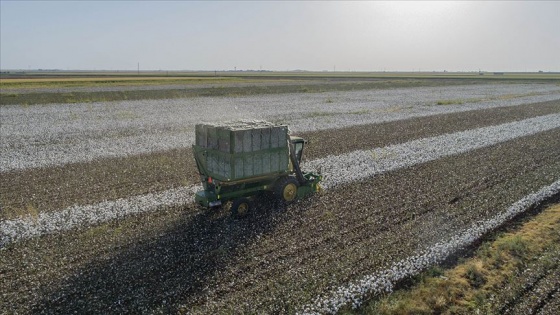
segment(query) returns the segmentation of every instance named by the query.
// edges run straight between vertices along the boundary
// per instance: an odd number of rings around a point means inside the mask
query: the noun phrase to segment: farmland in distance
[[[453,240],[481,222],[489,222],[529,195],[536,204],[557,198],[560,169],[560,80],[547,74],[499,76],[455,74],[425,75],[337,73],[223,74],[207,73],[187,77],[130,79],[130,75],[91,78],[88,74],[41,78],[2,78],[0,112],[2,141],[0,149],[0,265],[1,309],[11,313],[65,313],[90,311],[104,313],[260,313],[335,312],[355,302],[337,293],[341,289],[355,290],[353,284],[379,275],[405,261]],[[195,123],[240,119],[266,120],[290,125],[291,133],[309,139],[302,168],[320,168],[325,176],[325,192],[286,207],[263,199],[252,214],[241,220],[230,217],[226,209],[215,211],[202,210],[192,203],[192,195],[200,185],[191,149]],[[361,302],[376,293],[372,284],[353,296]],[[445,254],[458,256],[462,247]],[[444,256],[431,258],[437,264]]]

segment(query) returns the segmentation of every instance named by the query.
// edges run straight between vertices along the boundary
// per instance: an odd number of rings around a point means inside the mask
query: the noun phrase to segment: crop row
[[[108,157],[119,157],[189,147],[193,142],[193,127],[195,123],[241,119],[264,119],[288,124],[294,132],[320,130],[406,119],[410,118],[496,107],[511,106],[558,99],[560,89],[553,85],[514,85],[436,87],[383,90],[274,95],[228,98],[200,98],[173,100],[151,100],[80,104],[55,104],[29,107],[13,106],[3,106],[0,115],[0,128],[3,138],[0,148],[0,171],[5,171],[59,165]],[[452,105],[437,105],[439,100],[456,100]]]
[[[90,162],[74,163],[56,167],[20,170],[2,173],[0,189],[0,199],[5,209],[0,215],[0,220],[17,218],[28,212],[44,212],[62,209],[72,206],[94,204],[104,201],[167,190],[173,187],[189,186],[198,183],[199,179],[190,147],[154,153],[115,158],[106,158]],[[548,102],[478,110],[458,113],[451,113],[383,123],[355,126],[340,129],[313,131],[296,134],[309,140],[303,160],[315,160],[331,155],[339,155],[358,150],[368,150],[440,135],[501,124],[560,112],[560,100]]]
[[[122,219],[128,216],[170,207],[191,203],[193,200],[194,191],[202,187],[196,186],[172,189],[158,193],[153,193],[127,198],[123,198],[110,201],[106,201],[96,204],[81,206],[76,205],[68,208],[53,212],[41,213],[35,216],[31,215],[24,218],[11,220],[7,220],[0,222],[0,248],[5,245],[11,242],[53,233],[64,232],[75,228],[86,227],[109,221]]]
[[[322,185],[327,189],[338,185],[361,180],[385,172],[437,159],[445,156],[462,153],[483,147],[489,146],[512,139],[560,127],[560,114],[551,114],[525,120],[422,139],[365,151],[359,150],[336,156],[330,156],[308,162],[303,166],[322,171],[325,179]],[[95,224],[132,214],[160,209],[163,207],[182,204],[191,200],[189,197],[198,186],[169,190],[154,194],[150,194],[112,201],[106,201],[95,205],[75,206],[50,213],[41,213],[36,216],[4,221],[0,222],[0,246],[15,240],[28,238]]]
[[[340,291],[376,293],[358,286],[395,267],[403,274],[445,254],[446,240],[463,242],[466,238],[457,238],[479,222],[488,222],[513,203],[545,186],[557,185],[560,172],[560,122],[557,102],[525,105],[521,103],[559,98],[552,86],[538,86],[523,92],[516,85],[491,91],[494,86],[458,88],[443,96],[437,89],[416,104],[409,100],[410,110],[459,109],[433,119],[422,119],[307,133],[309,140],[329,138],[310,145],[312,159],[303,168],[322,167],[327,188],[324,193],[287,207],[264,200],[257,205],[257,211],[243,220],[234,220],[223,212],[201,211],[190,201],[196,174],[183,183],[169,178],[169,170],[157,176],[142,170],[142,159],[167,159],[170,155],[138,155],[90,163],[6,172],[1,183],[12,199],[25,198],[41,190],[50,190],[42,197],[63,200],[46,203],[51,209],[28,217],[0,221],[2,242],[0,260],[0,308],[17,313],[62,313],[87,312],[110,313],[292,313],[315,301],[307,310],[327,310],[352,301],[336,294]],[[170,118],[170,124],[153,129],[148,120],[141,124],[104,129],[114,138],[133,136],[173,133],[185,138],[190,128],[181,131]],[[323,112],[298,111],[309,114],[306,118],[333,125],[341,117],[358,117],[369,114],[358,107],[350,114],[337,110],[325,114],[338,99],[324,99],[337,93],[314,95]],[[51,143],[86,143],[92,139],[104,141],[103,130],[93,128],[64,139],[55,134],[43,145],[49,153]],[[41,184],[19,182],[11,191],[10,178],[28,173],[41,180]],[[183,163],[180,171],[174,161],[161,163],[175,172],[195,173],[193,163]],[[482,94],[489,91],[482,101],[466,95],[456,98],[459,89]],[[492,117],[481,119],[464,109],[489,108],[499,103],[499,108],[476,111]],[[24,142],[37,136],[22,130],[10,135]],[[436,105],[439,99],[468,99],[464,104]],[[85,179],[87,183],[60,181],[72,173]],[[153,108],[154,122],[170,115],[163,107],[162,114]],[[134,119],[130,112],[114,118],[116,123]],[[188,150],[177,150],[177,159],[192,159]],[[123,172],[113,172],[104,165],[116,162]],[[340,93],[346,100],[364,93]],[[393,89],[376,95],[391,97]],[[462,117],[474,123],[454,123]],[[383,110],[388,114],[392,109],[389,103]],[[145,183],[136,179],[146,176],[150,179]],[[506,110],[505,105],[522,105]],[[360,167],[352,168],[358,158]],[[119,190],[114,200],[112,190]]]
[[[325,174],[326,180],[323,185],[327,188],[334,186],[367,178],[377,174],[433,160],[445,156],[457,154],[492,145],[512,139],[560,127],[560,114],[552,114],[515,122],[507,123],[495,126],[486,127],[433,137],[420,139],[401,144],[397,144],[386,147],[369,150],[359,150],[336,156],[330,156],[309,162],[308,166],[313,169],[320,170]]]
[[[313,303],[302,308],[302,314],[336,314],[343,306],[359,307],[365,297],[392,291],[395,284],[447,259],[452,254],[471,245],[480,238],[522,213],[555,195],[560,194],[560,179],[550,185],[543,187],[539,190],[526,196],[492,218],[474,223],[468,228],[447,239],[395,263],[387,269],[365,276],[358,281],[339,287],[326,296],[317,298]]]

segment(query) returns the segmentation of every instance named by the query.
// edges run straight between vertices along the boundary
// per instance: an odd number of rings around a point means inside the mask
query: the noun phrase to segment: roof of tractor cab
[[[291,136],[290,134],[289,138],[290,136],[290,142],[292,143],[307,142],[306,140],[300,137],[296,136]]]

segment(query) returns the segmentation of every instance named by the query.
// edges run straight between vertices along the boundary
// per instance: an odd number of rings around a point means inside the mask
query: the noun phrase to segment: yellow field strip
[[[46,82],[84,82],[125,81],[154,81],[167,80],[188,81],[195,80],[197,81],[202,80],[206,81],[221,80],[231,80],[231,78],[217,77],[160,77],[140,76],[142,77],[134,76],[126,76],[124,77],[90,77],[68,78],[47,77],[39,78],[18,78],[0,79],[0,83],[23,83]]]

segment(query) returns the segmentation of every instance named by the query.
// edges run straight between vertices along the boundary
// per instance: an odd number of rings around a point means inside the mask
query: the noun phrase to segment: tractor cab
[[[295,155],[298,162],[298,164],[300,164],[303,153],[304,144],[308,143],[303,138],[294,136],[290,136],[290,141],[294,150]]]

